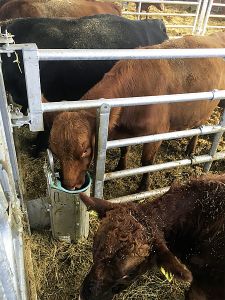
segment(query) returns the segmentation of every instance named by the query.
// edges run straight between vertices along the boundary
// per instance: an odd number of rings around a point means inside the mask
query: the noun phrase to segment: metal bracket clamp
[[[30,131],[44,131],[43,115],[41,97],[41,91],[39,66],[38,49],[36,44],[25,44],[22,49],[23,55],[24,65],[24,69],[26,81],[27,92],[29,108],[29,112],[28,115],[30,119]]]
[[[14,127],[22,127],[23,125],[30,124],[30,120],[28,116],[23,115],[23,114],[17,106],[15,109],[11,103],[9,106],[9,111],[11,119],[12,125]]]
[[[216,97],[215,96],[215,95],[218,90],[219,89],[215,89],[211,91],[213,95],[211,100],[210,98],[211,102],[213,99],[214,101]]]
[[[5,33],[2,33],[1,30],[1,25],[0,27],[0,44],[5,44],[4,46],[6,49],[8,45],[9,47],[9,44],[14,44],[15,42],[13,38],[15,36],[13,35],[6,30],[5,29]]]
[[[55,182],[57,181],[56,175],[57,177],[57,174],[55,172],[54,160],[53,155],[50,149],[47,149],[47,167],[49,167],[51,172],[51,176],[54,183]]]

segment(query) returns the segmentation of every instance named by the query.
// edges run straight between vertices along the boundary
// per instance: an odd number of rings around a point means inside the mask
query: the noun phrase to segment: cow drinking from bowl
[[[87,92],[82,98],[90,100],[104,98],[108,99],[130,97],[178,94],[197,92],[206,92],[216,89],[225,89],[225,61],[221,58],[208,58],[196,59],[151,60],[132,60],[120,61],[104,76],[102,80]],[[148,135],[196,127],[201,125],[208,119],[219,102],[218,100],[209,100],[175,103],[167,103],[141,106],[123,107],[113,107],[110,114],[109,127],[109,139],[118,139]],[[90,163],[92,158],[96,127],[96,109],[87,111],[69,112],[60,113],[54,120],[50,136],[50,147],[59,159],[62,165],[63,183],[69,190],[78,187],[85,179],[84,175]],[[194,48],[208,48],[213,47],[218,48],[225,47],[225,34],[223,32],[204,37],[188,36],[179,39],[167,41],[158,46],[145,47],[145,49]],[[144,144],[141,161],[143,166],[152,164],[159,149],[162,141]],[[127,147],[122,149],[122,155],[118,167],[126,168]],[[148,189],[148,174],[144,174],[139,188]]]

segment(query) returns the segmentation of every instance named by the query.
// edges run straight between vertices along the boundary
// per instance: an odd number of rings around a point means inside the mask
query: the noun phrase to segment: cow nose
[[[68,190],[71,191],[75,191],[73,190],[80,189],[82,186],[82,184],[78,184],[72,185],[63,184],[63,187]]]
[[[76,189],[80,189],[82,187],[83,183],[79,181],[79,182],[74,183],[72,180],[68,180],[64,179],[62,182],[63,187],[68,190],[71,190],[72,191]]]

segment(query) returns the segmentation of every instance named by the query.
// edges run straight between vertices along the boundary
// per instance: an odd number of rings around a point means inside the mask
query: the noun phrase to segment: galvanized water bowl
[[[48,197],[31,200],[28,204],[28,211],[31,228],[43,228],[50,225],[51,227],[53,237],[59,240],[69,242],[75,242],[82,238],[87,238],[89,231],[89,214],[85,205],[80,199],[79,194],[83,192],[90,196],[90,189],[92,181],[89,173],[86,174],[84,185],[79,189],[73,191],[63,188],[58,173],[55,171],[53,155],[49,149],[47,151],[47,160],[44,168],[47,180],[47,191]]]

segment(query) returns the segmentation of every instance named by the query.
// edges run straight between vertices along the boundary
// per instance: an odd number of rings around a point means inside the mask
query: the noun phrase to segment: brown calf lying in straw
[[[94,238],[93,253],[93,265],[89,273],[84,280],[80,296],[81,300],[111,300],[114,294],[126,288],[137,276],[156,264],[164,269],[178,279],[191,282],[190,288],[186,294],[185,300],[225,300],[225,178],[225,174],[213,176],[203,177],[189,182],[183,185],[173,184],[169,191],[155,201],[142,204],[113,204],[107,201],[82,195],[81,198],[86,205],[97,212],[102,220]]]
[[[225,61],[221,58],[205,58],[201,59],[141,60],[132,60],[120,61],[104,76],[102,80],[85,94],[81,99],[117,98],[156,95],[161,95],[208,91],[215,89],[225,89]],[[111,109],[109,125],[109,139],[116,139],[160,133],[195,127],[204,123],[210,116],[219,101],[195,101],[195,102],[160,104],[143,106],[121,107],[115,107]],[[78,188],[84,183],[85,173],[91,162],[94,146],[96,126],[96,110],[92,109],[88,111],[68,112],[61,113],[55,118],[50,137],[50,147],[60,160],[63,174],[63,185],[69,189]],[[204,37],[188,36],[179,39],[166,41],[160,45],[142,48],[156,49],[163,48],[208,48],[213,47],[218,48],[225,47],[225,33],[220,33]],[[161,144],[157,142],[144,144],[141,161],[143,166],[152,164]],[[125,168],[127,150],[124,147],[119,166]],[[146,188],[148,179],[145,174],[140,187]]]

